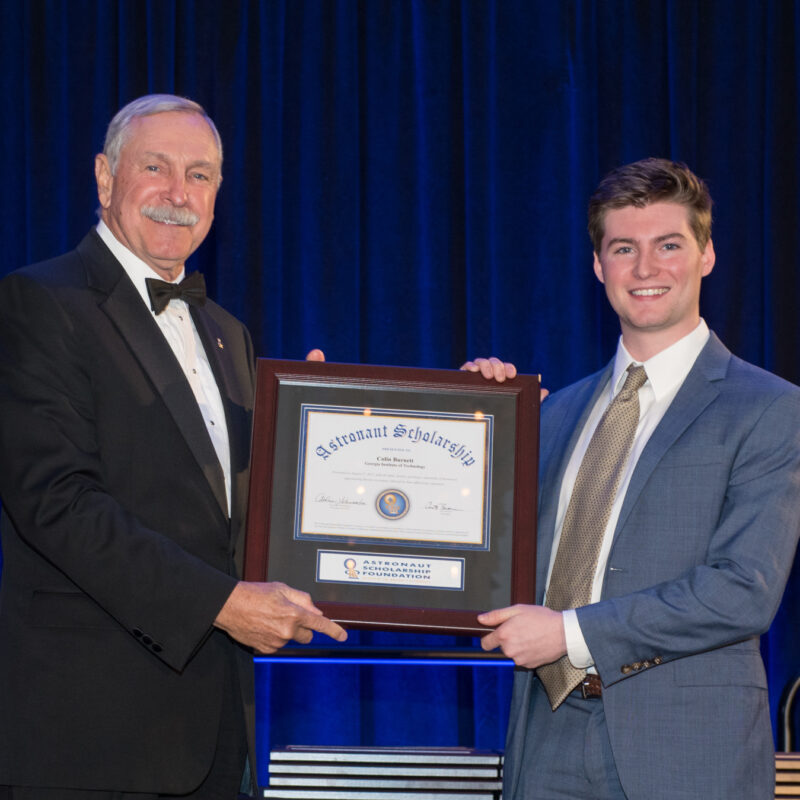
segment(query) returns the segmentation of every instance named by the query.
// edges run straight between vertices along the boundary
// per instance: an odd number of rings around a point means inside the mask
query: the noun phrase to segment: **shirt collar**
[[[620,336],[614,363],[611,384],[612,397],[621,389],[628,366],[632,363],[637,364],[642,363],[657,401],[682,384],[709,338],[710,333],[706,323],[702,318],[694,330],[672,345],[644,362],[638,362],[628,353]]]
[[[133,283],[148,309],[152,309],[146,283],[146,278],[164,279],[160,275],[119,241],[101,219],[97,226],[97,232],[103,241],[121,265]],[[185,273],[183,269],[174,282],[180,282],[183,278]]]

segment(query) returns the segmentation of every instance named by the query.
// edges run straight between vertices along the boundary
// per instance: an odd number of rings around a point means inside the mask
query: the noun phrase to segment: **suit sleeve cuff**
[[[567,655],[572,665],[576,668],[582,669],[593,666],[594,662],[591,654],[582,633],[578,620],[576,611],[573,609],[562,611],[562,618],[564,626],[567,649]]]

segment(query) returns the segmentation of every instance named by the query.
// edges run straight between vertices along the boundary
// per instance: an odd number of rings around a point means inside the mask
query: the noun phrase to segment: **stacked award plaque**
[[[262,791],[265,798],[320,800],[424,800],[500,800],[502,785],[502,756],[495,752],[484,752],[463,748],[364,747],[311,747],[292,746],[270,752],[269,785]]]
[[[800,753],[776,753],[776,800],[800,800]]]

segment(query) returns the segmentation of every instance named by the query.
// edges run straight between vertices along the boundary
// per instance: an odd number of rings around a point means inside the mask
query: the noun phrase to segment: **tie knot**
[[[644,367],[640,365],[630,365],[627,370],[627,377],[619,395],[625,395],[626,400],[628,396],[632,396],[647,381],[647,376]]]

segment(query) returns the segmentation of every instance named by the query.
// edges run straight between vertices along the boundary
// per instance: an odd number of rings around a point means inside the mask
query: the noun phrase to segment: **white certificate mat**
[[[424,546],[489,550],[493,416],[488,414],[415,411],[303,404],[301,410],[299,455],[294,537],[298,539],[353,540],[376,543],[413,542]]]

